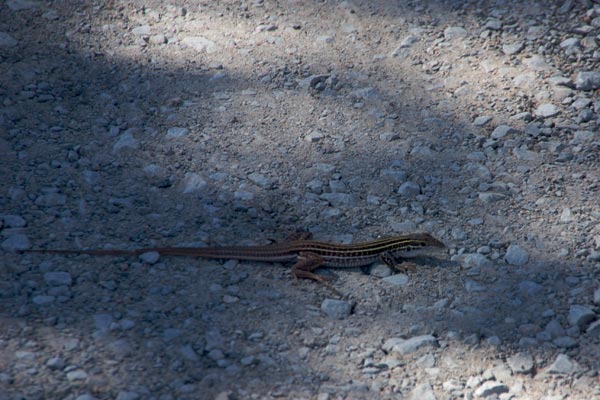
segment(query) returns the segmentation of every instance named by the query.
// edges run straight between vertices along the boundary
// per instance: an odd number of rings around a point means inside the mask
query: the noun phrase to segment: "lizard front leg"
[[[380,254],[379,258],[381,262],[382,262],[391,268],[397,271],[402,272],[416,272],[417,265],[415,263],[404,261],[395,256],[392,252],[387,251]]]

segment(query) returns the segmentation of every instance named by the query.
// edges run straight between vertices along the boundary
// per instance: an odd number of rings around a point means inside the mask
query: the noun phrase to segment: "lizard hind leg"
[[[324,261],[318,254],[312,253],[308,253],[304,252],[299,255],[299,259],[293,266],[291,270],[293,276],[297,279],[301,278],[304,279],[309,279],[323,283],[327,280],[323,277],[314,273],[313,271],[320,267]]]
[[[298,260],[291,270],[292,273],[295,279],[309,279],[320,283],[326,286],[336,294],[342,296],[329,282],[327,278],[312,272],[323,264],[324,260],[318,255],[314,253],[301,253]]]

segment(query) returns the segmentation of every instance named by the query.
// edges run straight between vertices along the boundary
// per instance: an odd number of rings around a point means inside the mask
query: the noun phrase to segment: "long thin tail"
[[[84,250],[62,249],[30,249],[26,250],[22,250],[22,252],[27,253],[36,253],[59,254],[81,254],[105,256],[126,256],[137,255],[154,250],[152,249],[145,249],[125,250],[121,249],[109,250]]]

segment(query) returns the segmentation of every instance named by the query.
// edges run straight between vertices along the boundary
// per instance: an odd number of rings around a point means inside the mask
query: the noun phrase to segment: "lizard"
[[[319,267],[352,268],[369,265],[378,260],[391,267],[396,269],[402,264],[401,260],[427,254],[433,251],[446,249],[445,244],[427,233],[414,233],[353,244],[341,244],[305,239],[292,240],[284,242],[265,245],[251,246],[185,247],[153,247],[133,249],[105,249],[93,250],[61,249],[31,249],[23,251],[29,253],[82,254],[100,256],[127,256],[138,255],[148,252],[157,252],[161,255],[168,256],[192,256],[213,259],[231,259],[266,262],[294,262],[291,271],[295,279],[302,278],[317,281],[331,288],[326,278],[313,272]]]

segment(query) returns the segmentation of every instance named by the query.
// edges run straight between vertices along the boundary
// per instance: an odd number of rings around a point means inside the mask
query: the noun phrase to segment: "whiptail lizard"
[[[25,250],[25,252],[37,252],[61,254],[78,254],[120,256],[138,255],[148,252],[157,252],[161,255],[174,256],[194,256],[215,259],[232,259],[268,262],[294,262],[291,272],[295,278],[303,278],[315,280],[331,287],[323,276],[315,274],[314,270],[320,267],[350,268],[368,265],[378,260],[393,268],[401,266],[401,259],[414,257],[446,248],[444,244],[427,233],[417,233],[354,244],[336,244],[311,240],[293,240],[287,242],[256,246],[191,247],[157,247],[126,250],[116,249],[96,250],[48,249]]]

